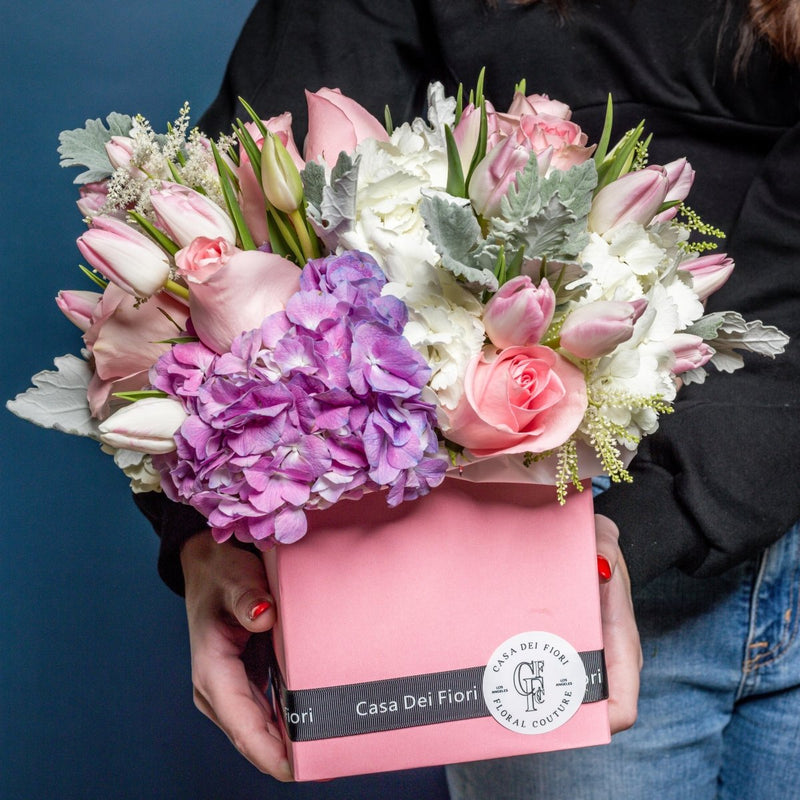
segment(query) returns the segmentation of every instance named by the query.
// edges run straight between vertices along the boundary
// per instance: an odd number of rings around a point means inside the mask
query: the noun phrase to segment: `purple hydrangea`
[[[447,462],[438,454],[435,407],[421,398],[431,369],[401,334],[408,317],[406,307],[398,298],[380,295],[386,279],[377,263],[367,254],[351,252],[310,261],[301,272],[300,288],[283,310],[266,318],[260,328],[243,333],[233,341],[230,352],[218,355],[199,342],[176,343],[151,369],[151,384],[181,401],[190,415],[176,435],[176,452],[154,458],[169,497],[192,505],[205,515],[218,541],[232,537],[264,547],[301,538],[307,530],[305,510],[326,507],[344,498],[357,498],[367,491],[389,487],[387,502],[392,505],[424,495],[443,480]]]

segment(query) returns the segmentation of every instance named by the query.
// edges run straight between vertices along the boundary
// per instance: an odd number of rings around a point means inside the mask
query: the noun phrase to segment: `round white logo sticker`
[[[498,647],[488,661],[483,678],[483,696],[490,713],[503,726],[518,733],[532,735],[554,730],[569,720],[583,702],[587,681],[586,671],[581,657],[571,644],[555,634],[541,631],[532,631],[513,636]]]

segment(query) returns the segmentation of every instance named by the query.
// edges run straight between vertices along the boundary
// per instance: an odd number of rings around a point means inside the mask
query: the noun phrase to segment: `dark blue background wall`
[[[124,478],[94,443],[39,429],[16,419],[3,408],[0,412],[0,675],[0,796],[6,800],[96,800],[110,798],[166,798],[170,800],[233,800],[237,798],[444,798],[442,772],[434,770],[342,780],[320,785],[283,786],[257,773],[192,706],[183,603],[161,585],[155,573],[156,539],[132,505]],[[37,0],[0,0],[3,29],[0,137],[2,243],[0,247],[1,398],[5,400],[28,388],[30,374],[51,367],[53,356],[80,351],[79,332],[62,317],[52,300],[60,288],[89,288],[75,268],[80,258],[73,241],[83,228],[75,204],[74,172],[58,167],[57,133],[113,111],[145,114],[159,129],[188,98],[197,116],[215,94],[227,56],[253,0],[156,0],[54,3]]]

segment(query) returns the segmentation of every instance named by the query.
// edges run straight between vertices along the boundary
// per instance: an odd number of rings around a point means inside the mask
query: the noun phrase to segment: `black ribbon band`
[[[277,667],[272,671],[277,684],[276,689],[289,738],[296,742],[310,741],[421,726],[489,716],[482,692],[484,666],[332,687],[291,691],[287,689]],[[603,650],[580,652],[587,675],[587,685],[582,703],[598,702],[609,697]]]

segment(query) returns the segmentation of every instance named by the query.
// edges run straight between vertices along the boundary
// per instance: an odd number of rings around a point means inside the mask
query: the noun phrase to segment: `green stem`
[[[303,216],[297,208],[289,214],[289,219],[297,235],[301,247],[306,260],[319,257],[319,252],[316,241],[312,240],[310,236]]]
[[[189,300],[189,289],[182,285],[171,279],[168,279],[164,285],[165,290],[185,300]]]

